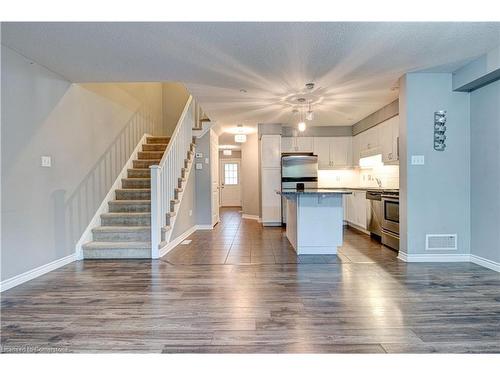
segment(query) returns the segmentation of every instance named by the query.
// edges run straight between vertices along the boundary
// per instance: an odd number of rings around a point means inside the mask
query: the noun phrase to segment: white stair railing
[[[161,236],[162,228],[166,226],[167,215],[170,211],[171,202],[175,197],[175,190],[178,186],[184,164],[190,150],[192,139],[192,129],[195,125],[194,106],[192,95],[188,99],[167,147],[159,164],[150,167],[151,171],[151,255],[153,259],[159,258],[159,245],[161,241]]]

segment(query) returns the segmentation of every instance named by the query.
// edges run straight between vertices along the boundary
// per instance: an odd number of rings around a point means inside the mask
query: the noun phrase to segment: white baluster
[[[151,180],[151,257],[156,260],[159,256],[159,247],[161,235],[161,214],[160,210],[161,194],[160,196],[161,188],[161,167],[157,165],[150,166]]]

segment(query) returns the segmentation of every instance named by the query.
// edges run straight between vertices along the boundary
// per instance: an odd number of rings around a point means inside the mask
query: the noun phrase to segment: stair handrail
[[[191,94],[187,100],[171,137],[167,147],[158,165],[154,165],[150,167],[151,175],[151,257],[156,260],[159,256],[159,247],[161,240],[161,234],[162,228],[166,226],[166,218],[170,210],[171,201],[175,198],[176,187],[179,187],[179,182],[184,164],[191,146],[192,140],[192,129],[194,125],[193,100]]]

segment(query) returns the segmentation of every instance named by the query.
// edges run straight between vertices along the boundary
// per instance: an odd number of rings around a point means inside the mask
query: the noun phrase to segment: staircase
[[[127,178],[122,179],[122,189],[115,189],[115,200],[108,202],[109,212],[101,215],[101,226],[92,229],[93,241],[87,243],[82,246],[84,259],[151,258],[151,180],[150,165],[158,165],[170,141],[170,137],[146,137],[146,143],[142,145],[142,150],[138,154],[138,159],[133,161],[133,168],[127,170]]]

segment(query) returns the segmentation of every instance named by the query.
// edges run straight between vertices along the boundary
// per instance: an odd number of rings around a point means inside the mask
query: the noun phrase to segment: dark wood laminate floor
[[[221,211],[221,222],[214,231],[197,232],[191,236],[192,244],[180,246],[159,261],[85,261],[73,263],[2,294],[1,351],[86,352],[148,352],[271,353],[275,352],[354,353],[500,352],[500,274],[470,263],[408,264],[397,260],[395,252],[352,230],[346,230],[344,245],[337,256],[296,257],[279,227],[263,229],[256,221],[242,219],[236,209]]]

